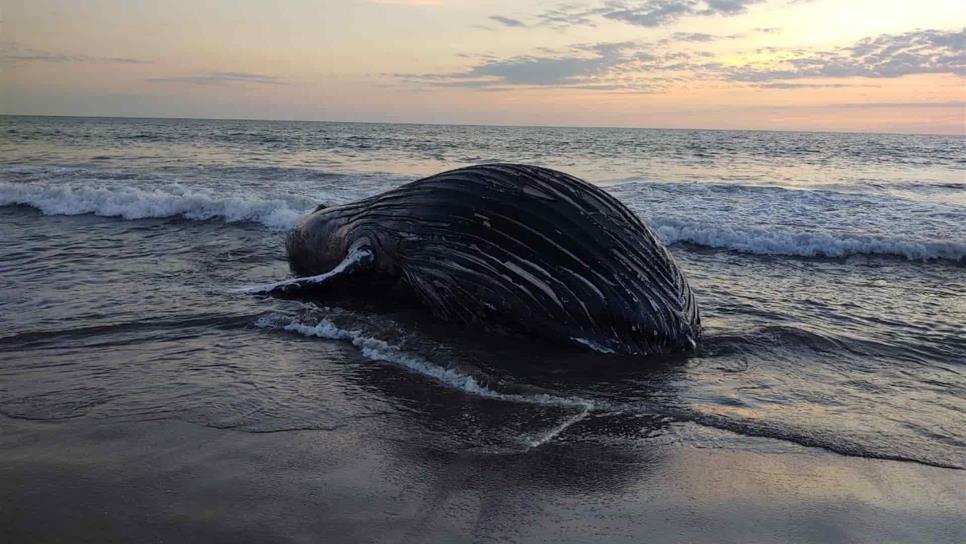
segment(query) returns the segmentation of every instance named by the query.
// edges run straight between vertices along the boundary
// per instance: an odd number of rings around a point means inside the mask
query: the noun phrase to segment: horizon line
[[[96,119],[123,119],[211,121],[284,122],[309,123],[346,124],[431,126],[452,127],[531,128],[576,129],[648,130],[685,131],[773,132],[780,133],[825,134],[854,134],[887,135],[954,137],[966,137],[966,130],[959,133],[890,132],[863,131],[809,130],[776,129],[735,128],[655,127],[629,127],[598,125],[532,125],[469,123],[377,121],[349,121],[306,119],[278,119],[256,118],[214,117],[198,117],[135,115],[65,115],[0,112],[0,117],[34,117]]]

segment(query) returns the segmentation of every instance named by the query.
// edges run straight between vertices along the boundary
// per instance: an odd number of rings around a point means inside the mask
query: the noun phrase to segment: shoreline
[[[472,541],[553,542],[954,542],[966,540],[966,472],[903,462],[843,456],[810,447],[794,454],[667,445],[546,444],[526,451],[497,454],[480,451],[447,451],[375,436],[348,425],[325,431],[249,433],[175,421],[128,422],[79,420],[40,422],[1,418],[0,433],[0,534],[6,542],[118,542],[141,541],[217,542],[468,542]]]

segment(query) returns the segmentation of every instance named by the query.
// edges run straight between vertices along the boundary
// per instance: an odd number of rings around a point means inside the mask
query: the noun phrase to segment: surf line
[[[255,322],[256,327],[270,329],[276,329],[303,335],[348,342],[357,348],[366,359],[386,362],[416,373],[443,385],[476,396],[494,400],[555,407],[579,409],[578,413],[571,417],[568,421],[552,430],[552,435],[545,436],[538,442],[542,443],[593,411],[596,407],[594,402],[586,399],[561,397],[543,393],[529,395],[499,392],[480,384],[474,377],[434,363],[416,355],[407,353],[383,340],[368,336],[361,331],[344,329],[325,319],[321,319],[314,326],[289,318],[286,324],[285,318],[265,316]]]

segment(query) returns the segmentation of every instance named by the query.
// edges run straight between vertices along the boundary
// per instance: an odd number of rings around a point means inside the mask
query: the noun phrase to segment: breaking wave
[[[885,194],[846,193],[824,189],[805,190],[751,185],[635,182],[631,181],[607,189],[643,218],[666,244],[684,243],[751,254],[836,258],[864,255],[897,257],[912,260],[943,260],[960,262],[966,259],[966,239],[961,235],[966,220],[966,209],[951,202],[926,202]]]
[[[255,193],[223,195],[209,190],[189,190],[176,184],[147,188],[78,184],[51,185],[45,184],[0,182],[0,206],[23,205],[32,207],[47,215],[68,215],[91,214],[130,220],[150,218],[181,217],[193,220],[219,219],[228,222],[254,222],[275,230],[290,229],[301,216],[315,207],[318,200],[303,196],[274,197]],[[693,220],[663,215],[662,203],[650,201],[653,196],[644,192],[628,193],[625,186],[618,186],[616,194],[645,217],[665,244],[684,243],[751,254],[838,258],[860,255],[890,256],[914,260],[941,260],[961,262],[966,258],[966,241],[894,239],[886,236],[854,234],[840,227],[826,226],[831,232],[824,232],[816,225],[803,225],[800,233],[770,226],[757,226],[749,219],[750,226],[736,226],[715,210],[699,207],[695,211]],[[656,188],[652,185],[631,184],[644,191],[667,191],[667,185]],[[701,189],[702,199],[708,191],[706,187]],[[659,212],[645,214],[649,210]]]
[[[173,185],[148,190],[131,187],[117,188],[94,186],[20,184],[0,183],[0,206],[23,205],[32,207],[47,215],[73,215],[90,214],[109,217],[118,217],[129,220],[150,218],[181,217],[193,220],[221,219],[227,222],[255,222],[274,229],[286,229],[291,227],[299,217],[315,206],[311,199],[301,197],[279,198],[266,198],[256,195],[224,196],[208,191],[192,191]]]
[[[866,236],[850,235],[833,236],[828,234],[811,232],[795,233],[754,228],[744,229],[671,220],[659,220],[652,223],[653,230],[665,244],[685,243],[752,254],[839,258],[857,255],[874,255],[903,257],[910,260],[929,260],[942,259],[957,262],[966,258],[966,243],[948,242],[889,240]]]

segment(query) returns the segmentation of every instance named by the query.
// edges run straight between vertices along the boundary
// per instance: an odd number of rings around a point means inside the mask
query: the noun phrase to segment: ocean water
[[[181,420],[249,433],[362,426],[380,437],[457,451],[520,451],[550,443],[594,443],[634,449],[656,444],[798,452],[808,448],[966,469],[966,137],[680,130],[593,129],[136,119],[0,117],[0,413],[4,417],[51,421],[79,418],[101,421]],[[314,206],[352,201],[446,169],[486,162],[525,162],[563,170],[605,187],[654,228],[669,247],[694,288],[705,326],[702,347],[692,356],[638,358],[610,356],[483,333],[437,322],[418,308],[389,306],[376,300],[299,300],[250,296],[239,288],[289,278],[283,243],[285,230]]]

